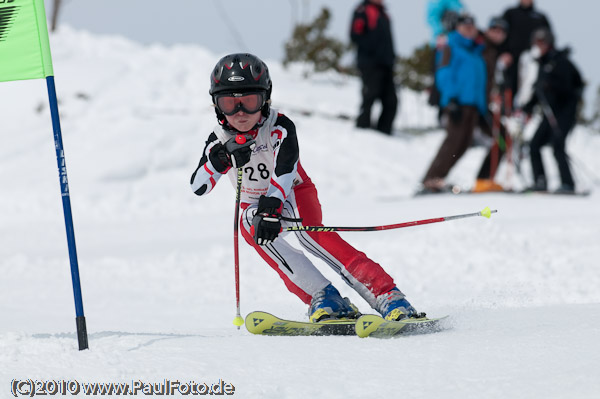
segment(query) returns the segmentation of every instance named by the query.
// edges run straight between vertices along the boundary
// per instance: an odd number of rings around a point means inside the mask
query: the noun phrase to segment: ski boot
[[[504,191],[504,187],[490,179],[477,179],[473,188],[472,192],[476,193],[491,192],[500,192]]]
[[[310,321],[315,323],[330,319],[355,319],[360,316],[357,307],[352,304],[348,298],[342,298],[338,290],[331,284],[329,284],[322,290],[313,295],[308,314]]]
[[[528,187],[523,190],[524,193],[545,192],[547,191],[547,184],[546,180],[544,176],[540,176],[535,179],[535,180],[534,184],[532,186]]]
[[[572,184],[561,184],[559,188],[553,192],[556,194],[564,194],[571,195],[576,193],[575,188],[576,187]]]
[[[417,318],[425,317],[425,313],[418,313],[410,303],[405,299],[405,295],[396,287],[388,292],[378,296],[376,302],[376,310],[381,314],[383,318],[389,321],[398,321],[403,319],[412,317]]]

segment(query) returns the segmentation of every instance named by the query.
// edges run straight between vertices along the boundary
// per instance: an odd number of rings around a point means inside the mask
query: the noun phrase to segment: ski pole
[[[234,230],[233,234],[234,238],[234,265],[235,283],[236,305],[236,315],[232,323],[239,329],[245,322],[241,316],[240,305],[240,289],[239,266],[239,244],[238,235],[239,229],[239,215],[241,194],[241,190],[243,175],[243,171],[241,167],[237,169],[236,201],[235,207],[234,226]],[[245,136],[241,135],[236,135],[236,142],[239,144],[244,144],[246,140]]]
[[[338,232],[375,231],[388,230],[402,228],[435,223],[454,220],[472,217],[481,216],[485,217],[489,219],[492,213],[497,213],[497,210],[492,210],[488,207],[479,212],[429,219],[394,224],[369,227],[338,227],[316,226],[295,226],[284,228],[283,231],[296,231],[319,232]]]
[[[536,91],[542,110],[548,121],[554,134],[556,139],[559,139],[562,135],[562,131],[559,125],[556,117],[554,112],[549,103],[544,93],[538,88]]]

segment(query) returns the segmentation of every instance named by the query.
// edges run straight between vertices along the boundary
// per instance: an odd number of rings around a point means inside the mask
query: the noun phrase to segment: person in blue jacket
[[[449,33],[447,44],[439,54],[438,67],[436,74],[437,87],[440,92],[440,105],[443,109],[446,120],[447,135],[423,180],[423,192],[435,193],[444,191],[447,187],[444,180],[450,170],[467,150],[472,140],[474,129],[479,121],[480,115],[486,115],[488,106],[486,92],[487,78],[486,65],[482,55],[484,44],[478,40],[479,35],[473,16],[464,12],[459,17],[455,31]]]

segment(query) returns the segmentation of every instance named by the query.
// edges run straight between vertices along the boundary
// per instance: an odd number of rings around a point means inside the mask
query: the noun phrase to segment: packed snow
[[[424,96],[404,91],[394,137],[354,128],[351,120],[336,119],[332,115],[356,113],[359,103],[359,80],[334,74],[320,74],[304,79],[305,66],[284,69],[277,60],[268,60],[274,82],[273,105],[296,121],[302,162],[318,188],[326,225],[371,226],[479,211],[487,206],[499,211],[489,220],[480,217],[385,232],[345,233],[344,238],[384,266],[417,309],[431,316],[450,315],[450,329],[439,333],[386,340],[352,337],[258,337],[232,325],[235,314],[232,232],[235,192],[225,179],[207,197],[195,197],[188,184],[216,118],[208,94],[210,70],[221,55],[193,46],[142,46],[118,37],[96,36],[65,28],[51,38],[60,106],[90,350],[78,352],[71,280],[52,132],[43,80],[0,84],[1,139],[0,154],[0,362],[0,398],[10,398],[12,380],[75,380],[81,383],[191,381],[210,384],[222,381],[233,385],[235,398],[339,398],[362,397],[449,398],[597,398],[600,391],[600,268],[600,212],[597,189],[600,166],[600,134],[579,126],[568,141],[579,189],[593,191],[589,197],[496,194],[411,197],[445,134],[438,129],[419,134],[414,132],[434,126],[436,111],[426,106]],[[305,320],[307,307],[284,287],[277,275],[244,243],[241,248],[241,313],[263,310],[291,319]],[[453,169],[448,180],[467,188],[473,183],[485,150],[476,146]],[[318,267],[364,312],[371,311],[363,300],[317,259]],[[525,185],[509,167],[500,168],[499,181],[514,188]],[[553,188],[558,185],[557,171],[550,149],[543,153]]]

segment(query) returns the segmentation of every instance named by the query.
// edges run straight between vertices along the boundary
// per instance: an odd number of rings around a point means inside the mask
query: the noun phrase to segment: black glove
[[[259,199],[257,212],[253,218],[251,232],[255,242],[259,245],[265,245],[273,242],[281,231],[281,212],[282,202],[279,198],[262,196]]]
[[[255,140],[248,140],[243,144],[238,144],[235,137],[233,137],[224,144],[220,143],[215,144],[211,149],[209,156],[210,161],[215,168],[220,173],[225,173],[230,167],[239,168],[249,162],[255,144]]]
[[[237,137],[233,137],[225,143],[225,148],[227,152],[230,156],[231,163],[234,168],[239,168],[243,166],[250,161],[251,154],[255,146],[255,140],[251,139],[247,140],[243,144],[239,144],[236,140]]]
[[[451,99],[446,107],[446,110],[450,118],[454,123],[458,123],[461,121],[462,115],[462,109],[460,105],[457,100],[458,99],[452,98],[454,99]]]
[[[219,142],[212,147],[208,157],[211,163],[217,171],[222,174],[226,172],[232,166],[230,158],[226,150],[224,145]]]

